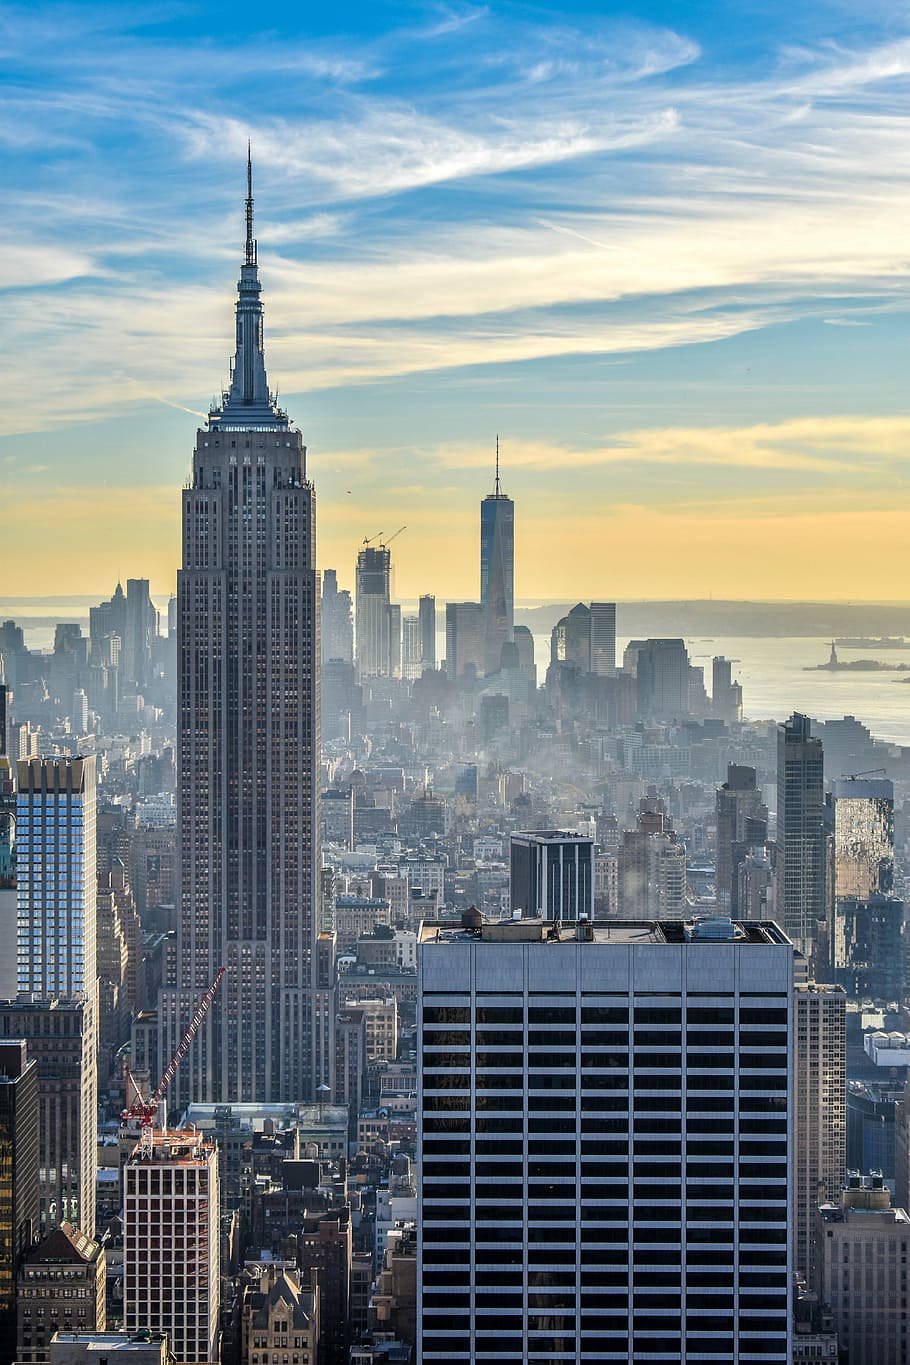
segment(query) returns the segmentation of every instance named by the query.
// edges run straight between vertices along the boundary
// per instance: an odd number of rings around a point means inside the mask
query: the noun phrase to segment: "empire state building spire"
[[[222,394],[222,405],[209,413],[209,428],[245,428],[287,430],[289,423],[288,415],[279,408],[275,397],[269,390],[264,358],[263,309],[258,271],[258,245],[253,233],[253,206],[251,150],[248,143],[245,253],[238,285],[238,299],[236,305],[236,349],[232,363],[230,388]]]

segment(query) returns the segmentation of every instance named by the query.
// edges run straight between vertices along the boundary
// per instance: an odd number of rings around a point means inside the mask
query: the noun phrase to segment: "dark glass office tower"
[[[481,602],[484,620],[484,665],[486,674],[496,673],[500,670],[502,646],[512,641],[514,624],[514,502],[502,492],[499,469],[499,442],[497,436],[495,485],[493,493],[486,496],[481,503]]]
[[[709,919],[560,922],[552,918],[488,923],[470,909],[461,924],[426,921],[421,927],[417,982],[419,1149],[417,1327],[418,1363],[487,1362],[689,1365],[699,1362],[787,1365],[791,1301],[793,950],[777,926]]]
[[[796,713],[778,729],[777,814],[777,891],[776,914],[779,923],[800,950],[809,954],[817,934],[817,924],[825,917],[825,850],[823,753],[821,740],[811,736],[809,717]]]
[[[176,1101],[300,1100],[312,1087],[311,975],[316,923],[319,723],[319,630],[315,560],[315,492],[306,477],[304,440],[269,389],[264,360],[263,325],[251,189],[248,182],[246,246],[236,307],[236,349],[229,386],[197,435],[191,485],[183,491],[183,559],[178,584],[180,914],[175,986],[160,996],[161,1057],[168,1056],[192,1010],[222,963],[228,970],[207,1021],[173,1086]]]
[[[25,1040],[0,1041],[0,1359],[11,1360],[15,1357],[16,1337],[16,1275],[21,1254],[29,1248],[38,1228],[38,1129],[39,1117],[37,1064],[29,1059]]]

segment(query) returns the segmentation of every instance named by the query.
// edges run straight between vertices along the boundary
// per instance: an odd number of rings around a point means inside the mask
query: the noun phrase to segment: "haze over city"
[[[516,529],[518,594],[527,599],[616,596],[905,599],[907,490],[907,111],[910,40],[905,13],[885,5],[637,5],[634,11],[432,4],[355,6],[323,16],[280,4],[261,14],[239,5],[7,6],[2,23],[5,181],[3,487],[18,516],[6,524],[1,563],[4,594],[96,593],[138,568],[161,596],[174,589],[180,526],[172,490],[187,477],[194,429],[227,379],[246,141],[253,145],[269,368],[306,439],[320,500],[319,560],[349,580],[360,540],[407,525],[395,548],[396,592],[412,599],[425,587],[428,560],[440,595],[475,593],[476,498],[492,484],[495,433],[501,435],[504,487],[522,506]]]

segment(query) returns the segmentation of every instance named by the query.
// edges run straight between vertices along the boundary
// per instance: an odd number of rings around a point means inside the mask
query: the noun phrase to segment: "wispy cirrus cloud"
[[[692,496],[735,475],[754,495],[770,474],[821,486],[898,476],[907,441],[888,319],[909,308],[910,33],[899,15],[845,17],[819,5],[797,41],[769,26],[752,57],[715,58],[724,38],[600,16],[572,19],[469,5],[415,7],[406,23],[373,21],[350,35],[258,30],[246,10],[191,13],[179,6],[152,16],[143,8],[25,5],[0,17],[4,75],[0,120],[11,172],[4,202],[11,249],[0,268],[5,336],[5,431],[22,434],[139,413],[151,424],[168,406],[197,417],[225,378],[232,337],[232,295],[242,231],[243,157],[252,137],[270,376],[289,395],[336,393],[324,406],[355,412],[365,390],[387,413],[371,434],[401,489],[418,487],[408,468],[411,381],[435,374],[434,398],[468,421],[478,398],[492,407],[502,374],[530,376],[512,414],[517,467],[536,477],[555,467],[586,474],[602,465],[630,496],[657,498],[656,483],[691,476]],[[786,337],[813,323],[834,348],[823,402],[814,370],[807,426],[728,419],[729,383],[703,384],[708,418],[699,426],[674,409],[663,385],[672,349],[710,348],[713,356],[775,327],[770,353],[789,346],[795,385],[814,360]],[[886,427],[849,426],[855,348],[880,356],[874,395]],[[537,430],[536,401],[560,365],[587,362],[585,389],[561,373],[564,432]],[[438,474],[476,469],[469,435],[457,445],[430,440]],[[605,357],[633,361],[604,380]],[[768,390],[754,401],[773,414],[779,395]],[[629,491],[636,469],[653,485]]]
[[[910,446],[910,415],[886,418],[837,416],[812,417],[744,426],[663,427],[619,432],[614,440],[583,447],[519,439],[508,442],[509,470],[540,470],[589,469],[619,464],[640,465],[670,465],[685,468],[712,466],[750,470],[785,470],[803,473],[868,476],[876,466],[890,466],[905,460]],[[489,469],[489,452],[473,444],[443,443],[430,453],[443,469]]]

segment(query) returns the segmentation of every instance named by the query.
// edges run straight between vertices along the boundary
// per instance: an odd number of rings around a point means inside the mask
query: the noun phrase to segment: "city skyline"
[[[506,7],[351,11],[335,27],[254,32],[248,11],[204,5],[153,22],[133,9],[28,7],[6,20],[10,248],[5,256],[8,377],[2,472],[20,514],[4,539],[7,592],[51,592],[65,558],[72,590],[95,591],[132,572],[147,573],[157,597],[173,589],[180,533],[170,489],[187,474],[186,415],[208,410],[212,378],[224,369],[226,302],[238,229],[235,188],[248,137],[252,138],[260,206],[264,285],[275,302],[268,361],[283,378],[282,404],[306,429],[322,500],[320,564],[348,572],[363,536],[407,522],[396,556],[399,595],[473,598],[477,496],[486,489],[496,430],[502,434],[503,475],[522,512],[516,536],[517,597],[582,597],[709,596],[722,561],[728,596],[902,598],[900,556],[880,554],[909,511],[901,468],[910,428],[903,397],[906,343],[906,115],[910,46],[900,19],[874,6],[859,17],[834,4],[735,10],[719,33],[711,5],[688,10],[685,25],[659,5],[622,19],[577,8],[555,15]],[[101,518],[107,534],[77,542],[73,527]],[[24,568],[36,524],[48,552]],[[131,69],[128,91],[111,73]]]

